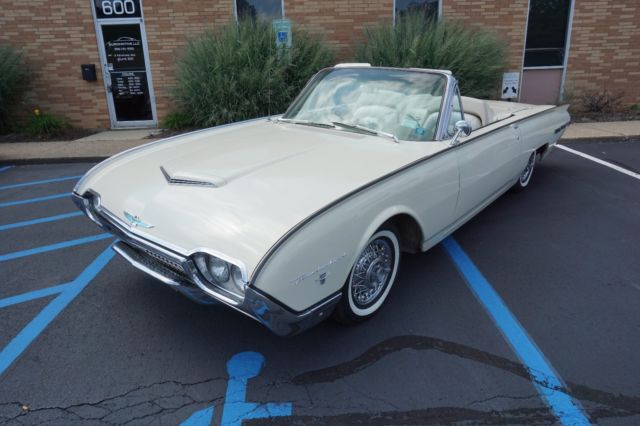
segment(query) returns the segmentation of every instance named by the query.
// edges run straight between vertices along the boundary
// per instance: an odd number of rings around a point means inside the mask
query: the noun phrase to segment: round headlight
[[[229,281],[230,277],[230,265],[226,262],[218,258],[212,257],[210,256],[208,259],[208,269],[211,275],[217,283],[223,284]]]
[[[243,279],[243,275],[241,270],[238,266],[234,265],[214,256],[204,253],[197,253],[192,257],[197,268],[204,278],[207,283],[213,286],[231,293],[241,298],[243,297],[246,289],[246,283]]]

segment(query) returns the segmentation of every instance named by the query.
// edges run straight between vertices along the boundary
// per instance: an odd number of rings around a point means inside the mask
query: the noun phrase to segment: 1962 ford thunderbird
[[[461,97],[456,79],[450,72],[438,70],[381,68],[360,64],[342,64],[316,73],[283,116],[242,122],[169,138],[121,153],[95,166],[74,188],[74,200],[90,219],[119,238],[113,248],[134,266],[199,302],[221,302],[259,321],[279,335],[293,335],[332,315],[343,322],[358,322],[378,312],[393,285],[402,252],[422,252],[435,245],[510,188],[524,189],[529,183],[536,164],[558,140],[570,120],[565,107],[538,106]]]

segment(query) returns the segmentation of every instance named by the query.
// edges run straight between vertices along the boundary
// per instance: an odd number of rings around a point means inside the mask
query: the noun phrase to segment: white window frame
[[[396,22],[396,0],[393,0],[392,9],[392,17],[393,25],[395,28]],[[437,18],[439,21],[442,17],[442,1],[444,0],[437,0],[438,2],[438,7]]]
[[[234,17],[235,17],[236,22],[238,22],[238,15],[237,4],[237,0],[233,0]],[[285,0],[281,0],[281,10],[282,14],[281,15],[281,19],[285,19],[286,15],[285,14]]]

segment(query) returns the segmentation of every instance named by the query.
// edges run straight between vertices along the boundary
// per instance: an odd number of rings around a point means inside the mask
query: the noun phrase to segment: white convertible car
[[[535,165],[559,139],[570,119],[565,107],[538,106],[461,97],[456,80],[450,71],[372,67],[367,64],[342,64],[319,72],[313,77],[284,115],[232,124],[173,137],[123,152],[95,166],[74,188],[74,200],[87,216],[119,239],[113,248],[134,266],[202,304],[218,301],[259,321],[279,335],[293,335],[332,315],[343,322],[358,322],[379,311],[393,285],[402,252],[422,252],[435,245],[510,188],[522,189],[529,184]]]

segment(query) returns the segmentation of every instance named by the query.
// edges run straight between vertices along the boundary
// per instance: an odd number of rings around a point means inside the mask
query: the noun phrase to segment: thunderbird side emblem
[[[147,228],[145,229],[153,228],[154,226],[143,221],[137,216],[131,214],[126,211],[123,212],[123,213],[126,219],[129,223],[131,226],[136,227]]]

